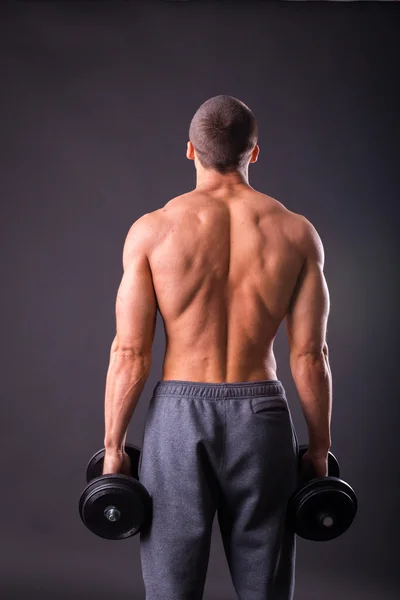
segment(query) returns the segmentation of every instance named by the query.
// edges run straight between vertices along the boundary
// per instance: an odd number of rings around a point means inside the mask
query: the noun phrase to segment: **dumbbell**
[[[126,444],[125,449],[130,458],[131,464],[131,476],[120,474],[102,474],[105,452],[104,448],[95,453],[87,465],[86,474],[87,485],[81,495],[79,503],[79,514],[86,527],[95,534],[103,538],[113,540],[121,540],[135,535],[151,522],[151,496],[144,486],[139,481],[138,471],[140,455],[140,449],[134,445]]]
[[[293,495],[289,502],[288,515],[295,532],[299,536],[306,539],[316,541],[326,541],[331,540],[343,534],[351,526],[357,511],[357,497],[351,486],[340,478],[340,469],[339,464],[335,456],[329,451],[328,458],[328,476],[317,478],[312,477],[305,481],[301,485]],[[302,469],[302,458],[308,448],[307,444],[299,447],[299,469],[301,475]]]

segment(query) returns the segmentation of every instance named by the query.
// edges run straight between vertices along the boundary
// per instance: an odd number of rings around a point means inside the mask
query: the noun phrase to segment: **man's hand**
[[[313,452],[309,450],[302,457],[301,473],[304,478],[307,479],[324,477],[328,475],[328,451]]]
[[[106,450],[104,459],[103,470],[103,475],[108,474],[123,474],[131,477],[131,463],[129,455],[125,451],[119,450]]]

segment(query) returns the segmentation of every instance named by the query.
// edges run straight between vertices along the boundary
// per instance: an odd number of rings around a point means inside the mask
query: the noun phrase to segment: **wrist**
[[[125,447],[125,443],[118,443],[114,441],[112,442],[108,441],[104,441],[104,447],[105,451],[109,454],[119,454],[123,452]]]
[[[308,453],[312,454],[315,456],[326,456],[328,453],[330,449],[331,445],[330,443],[312,442],[310,440],[308,447]]]

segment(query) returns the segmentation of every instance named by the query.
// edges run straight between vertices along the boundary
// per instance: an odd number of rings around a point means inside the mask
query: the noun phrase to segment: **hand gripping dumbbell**
[[[318,541],[326,541],[331,540],[343,534],[351,526],[357,511],[357,497],[351,486],[340,478],[340,471],[339,464],[335,456],[329,451],[328,458],[328,477],[310,478],[301,484],[290,500],[288,514],[295,532],[299,536],[309,540]],[[309,446],[304,445],[299,447],[299,468],[301,473],[302,458]]]
[[[120,474],[102,474],[105,452],[104,448],[100,450],[92,457],[87,466],[86,473],[86,479],[88,484],[81,495],[79,503],[79,511],[81,519],[88,529],[102,538],[114,540],[124,539],[135,535],[151,522],[151,496],[144,486],[139,481],[138,471],[140,455],[140,448],[126,443],[125,449],[131,460],[131,476]]]

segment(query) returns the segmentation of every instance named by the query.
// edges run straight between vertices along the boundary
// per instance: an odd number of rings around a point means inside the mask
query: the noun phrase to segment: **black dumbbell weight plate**
[[[148,516],[148,509],[151,499],[144,486],[134,479],[120,474],[107,475],[93,479],[87,486],[81,496],[79,507],[79,513],[84,524],[95,534],[106,539],[118,540],[133,536],[138,532]],[[105,515],[112,516],[111,520]]]
[[[291,514],[296,534],[306,539],[316,541],[327,541],[342,535],[351,525],[357,511],[357,499],[354,490],[345,482],[335,477],[324,478],[311,480],[294,495],[291,502]]]

